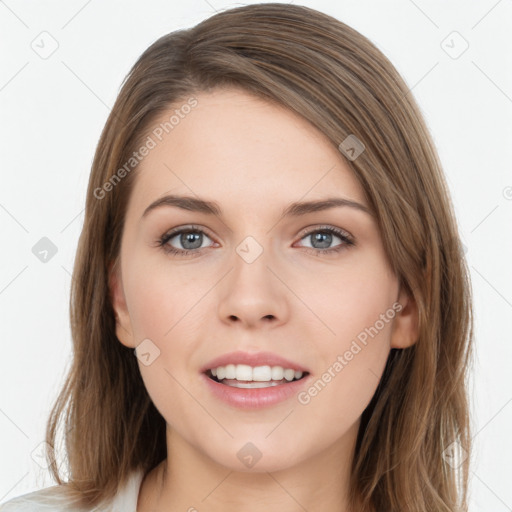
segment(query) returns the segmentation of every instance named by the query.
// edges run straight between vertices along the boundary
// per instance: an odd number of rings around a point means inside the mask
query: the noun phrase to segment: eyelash
[[[327,232],[336,235],[344,242],[334,248],[324,249],[307,248],[306,252],[311,253],[317,256],[324,256],[339,252],[355,244],[353,237],[343,230],[329,226],[321,226],[305,233],[301,236],[300,240],[313,234]],[[197,226],[193,225],[190,226],[176,229],[166,233],[159,238],[157,242],[157,246],[161,247],[166,253],[184,257],[188,256],[193,257],[200,254],[203,248],[184,250],[171,247],[167,242],[177,235],[184,233],[194,233],[199,232],[211,238],[204,230]]]

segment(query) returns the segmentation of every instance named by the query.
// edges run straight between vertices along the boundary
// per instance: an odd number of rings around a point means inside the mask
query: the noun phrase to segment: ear
[[[116,325],[116,335],[119,341],[124,345],[131,348],[135,348],[136,344],[134,342],[130,318],[125,299],[121,276],[121,271],[119,263],[119,259],[109,265],[109,286],[111,302],[115,313]]]
[[[391,336],[391,348],[401,349],[410,347],[417,342],[419,335],[419,331],[418,308],[413,296],[406,291],[402,285],[400,291],[397,301],[400,305],[400,309],[396,307],[397,314],[394,319]]]

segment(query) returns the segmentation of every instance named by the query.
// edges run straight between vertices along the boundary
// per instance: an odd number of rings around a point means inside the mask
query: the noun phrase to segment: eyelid
[[[345,229],[326,224],[322,225],[317,224],[313,224],[302,229],[296,236],[301,238],[314,232],[324,230],[331,230],[338,231],[344,235],[348,238],[352,240],[354,239],[353,235]],[[178,226],[169,230],[162,235],[162,237],[166,237],[171,236],[178,234],[183,231],[197,231],[204,232],[209,238],[214,239],[215,237],[211,235],[209,229],[202,226],[193,224],[186,224],[188,225]]]
[[[164,236],[173,235],[179,233],[183,231],[199,231],[203,232],[207,234],[211,237],[209,230],[205,227],[200,225],[192,224],[184,224],[186,225],[177,226],[174,228],[172,228],[165,233]]]
[[[346,230],[342,228],[331,225],[325,224],[314,224],[302,229],[297,235],[300,239],[307,235],[311,234],[315,232],[324,230],[338,232],[342,234],[351,240],[355,240],[352,234]]]

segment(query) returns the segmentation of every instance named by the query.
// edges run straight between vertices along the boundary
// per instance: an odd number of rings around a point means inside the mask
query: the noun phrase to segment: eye
[[[302,240],[310,237],[312,245],[310,246],[313,250],[307,252],[312,252],[317,255],[322,255],[340,252],[350,246],[356,245],[352,236],[346,231],[330,226],[323,226],[308,232],[300,239]],[[342,243],[334,247],[329,247],[333,241],[333,237],[340,239]]]
[[[165,252],[178,255],[190,255],[194,253],[200,254],[200,249],[204,248],[203,243],[205,237],[210,238],[206,235],[205,231],[196,226],[189,226],[187,227],[174,229],[162,236],[158,241],[158,245],[162,247]],[[170,242],[174,239],[184,248],[182,249],[173,247]]]
[[[204,230],[197,226],[192,225],[185,227],[177,228],[166,233],[158,240],[157,245],[163,248],[166,253],[182,256],[193,256],[200,255],[202,251],[208,245],[203,245],[205,238],[211,239]],[[307,251],[320,256],[338,252],[356,244],[353,237],[346,231],[330,226],[322,226],[302,234],[301,240],[310,238],[312,243]],[[333,241],[333,237],[341,240],[341,243],[333,247],[329,247]],[[175,239],[174,244],[180,244],[183,248],[176,248],[170,243]]]

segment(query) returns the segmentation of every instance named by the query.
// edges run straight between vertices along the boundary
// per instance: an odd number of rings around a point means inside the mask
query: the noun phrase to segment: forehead
[[[178,193],[208,197],[230,205],[235,209],[252,205],[262,207],[274,203],[279,207],[302,198],[310,200],[331,196],[336,192],[342,196],[365,204],[364,193],[347,163],[332,142],[309,122],[290,110],[266,101],[239,89],[221,89],[211,92],[203,92],[194,96],[197,102],[193,108],[181,108],[188,103],[186,99],[170,108],[153,122],[148,133],[155,145],[138,165],[132,199],[133,207],[140,212],[152,201],[163,194]]]

